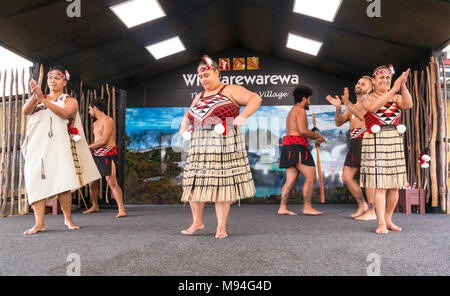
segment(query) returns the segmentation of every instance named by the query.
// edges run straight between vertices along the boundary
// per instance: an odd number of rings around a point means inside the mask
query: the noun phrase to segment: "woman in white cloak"
[[[49,95],[43,95],[41,90],[36,81],[31,80],[30,85],[33,95],[23,107],[23,115],[29,115],[26,136],[22,149],[25,163],[24,168],[25,186],[29,202],[34,211],[36,224],[30,229],[25,231],[24,234],[32,234],[46,230],[44,223],[45,209],[47,200],[58,199],[64,216],[64,224],[70,229],[80,229],[74,222],[71,216],[72,192],[101,177],[95,164],[87,144],[78,111],[78,104],[76,100],[63,93],[64,88],[69,80],[69,73],[61,67],[55,67],[47,74],[47,83],[50,91]]]

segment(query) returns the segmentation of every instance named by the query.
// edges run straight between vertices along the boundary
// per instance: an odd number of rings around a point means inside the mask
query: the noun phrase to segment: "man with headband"
[[[344,90],[344,95],[341,97],[347,108],[342,115],[341,109],[342,103],[338,96],[334,98],[329,95],[325,98],[336,107],[335,120],[336,126],[341,126],[348,121],[350,122],[350,148],[346,155],[342,176],[342,180],[356,200],[358,204],[358,210],[349,216],[358,220],[374,220],[376,219],[372,197],[368,198],[368,202],[365,201],[362,190],[359,184],[354,178],[357,172],[359,172],[361,163],[361,155],[362,139],[366,131],[364,120],[365,111],[361,107],[361,101],[363,97],[372,91],[372,79],[368,76],[363,76],[358,81],[355,87],[356,101],[355,105],[349,103],[348,97],[350,93],[346,87]]]

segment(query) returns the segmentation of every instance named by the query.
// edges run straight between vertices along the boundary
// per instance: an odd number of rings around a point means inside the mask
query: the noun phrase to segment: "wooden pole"
[[[439,164],[440,171],[439,176],[439,193],[441,205],[442,212],[445,213],[446,211],[446,185],[447,181],[446,179],[445,164],[447,161],[445,158],[445,142],[444,144],[445,136],[445,124],[446,120],[445,113],[445,109],[442,98],[441,94],[440,73],[440,68],[438,60],[436,58],[432,57],[435,67],[436,87],[436,91],[437,105],[439,109]]]
[[[431,57],[430,62],[430,74],[431,79],[430,84],[430,92],[431,96],[430,96],[432,108],[432,131],[430,145],[430,155],[431,159],[430,164],[431,189],[432,199],[432,207],[438,207],[438,195],[437,172],[436,173],[437,165],[436,149],[437,127],[437,117],[436,98],[435,87],[436,83],[435,78],[435,67],[433,57]]]
[[[7,133],[6,124],[6,97],[5,99],[6,83],[7,72],[5,69],[3,77],[3,83],[2,104],[2,139],[1,144],[2,152],[0,162],[0,189],[4,188],[3,187],[3,182],[5,174],[5,168],[6,146],[6,131]],[[3,191],[1,189],[0,196],[0,209],[2,206],[2,201],[3,203],[2,194]],[[1,72],[0,74],[0,82],[1,80]]]
[[[416,151],[415,160],[417,175],[417,188],[422,188],[421,173],[421,169],[420,165],[418,161],[418,155],[419,157],[421,151],[420,140],[419,114],[420,108],[420,102],[418,84],[418,72],[416,69],[414,72],[414,93],[413,91],[415,102],[414,100],[415,122],[415,141],[416,141],[415,145]]]
[[[17,136],[19,119],[18,106],[19,97],[18,96],[18,71],[16,67],[15,78],[15,98],[13,124],[14,124],[13,141],[12,163],[11,167],[12,173],[11,179],[10,200],[11,200],[10,207],[10,215],[15,215],[14,207],[15,209],[15,194],[16,184],[15,180],[16,176],[16,168],[17,146]],[[10,97],[12,98],[12,92]]]
[[[23,152],[21,148],[20,150],[19,164],[18,199],[18,214],[24,214],[25,212],[25,203],[23,193],[22,195],[23,189],[23,163],[24,165]],[[25,117],[21,111],[20,122],[20,147],[22,147],[24,141],[25,127]],[[25,79],[24,72],[25,74],[25,69],[23,69],[22,74],[22,89],[23,91],[21,105],[22,109],[25,104],[26,89],[25,88]]]
[[[111,93],[110,93],[108,84],[106,84],[107,102],[107,114],[109,117],[110,113],[110,109]],[[105,199],[109,204],[109,187],[107,181],[106,183],[106,188]]]
[[[6,180],[5,180],[2,192],[3,196],[3,201],[1,209],[1,216],[5,216],[6,214],[7,201],[8,197],[9,183],[10,177],[9,179],[10,172],[11,150],[11,130],[12,122],[11,124],[12,118],[12,98],[14,78],[13,70],[11,69],[10,93],[9,95],[8,106],[7,134],[6,153],[7,153],[5,174]]]
[[[314,142],[317,144],[315,144],[317,156],[317,164],[318,178],[320,190],[320,199],[321,203],[325,203],[324,187],[322,174],[320,158],[319,150],[319,146],[317,142],[317,141]],[[313,125],[314,128],[316,128],[316,124],[315,113],[312,113]]]
[[[446,213],[450,215],[450,207],[449,188],[449,184],[448,182],[449,176],[448,155],[449,146],[448,129],[448,108],[447,103],[448,105],[447,86],[447,79],[446,75],[444,62],[442,57],[441,55],[440,61],[441,67],[442,65],[443,77],[443,91],[444,95],[443,96],[445,111],[445,165],[446,187],[446,194],[445,192],[446,200],[446,206],[447,210]]]
[[[38,84],[39,88],[42,89],[43,78],[44,74],[43,66],[41,63],[39,71]]]

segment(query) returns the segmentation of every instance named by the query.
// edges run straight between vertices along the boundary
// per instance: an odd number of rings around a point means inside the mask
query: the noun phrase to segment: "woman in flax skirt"
[[[258,109],[262,100],[258,95],[238,85],[224,85],[219,78],[219,67],[208,56],[204,56],[197,69],[198,74],[204,91],[197,95],[183,118],[180,128],[180,132],[185,139],[190,138],[191,140],[183,175],[183,192],[181,200],[190,203],[193,219],[192,226],[180,232],[186,235],[192,235],[198,230],[204,229],[203,212],[205,202],[214,202],[218,223],[215,238],[227,238],[226,224],[231,204],[241,199],[252,197],[255,193],[255,188],[250,169],[245,144],[245,140],[240,128],[248,117]],[[240,115],[239,111],[242,106],[246,106]]]
[[[374,70],[372,77],[375,90],[369,95],[364,97],[362,106],[367,112],[364,116],[368,132],[363,136],[360,177],[360,185],[366,189],[367,194],[374,194],[375,207],[378,223],[376,234],[386,234],[389,230],[402,231],[399,227],[392,222],[393,213],[398,201],[399,188],[405,186],[407,182],[403,137],[406,127],[399,124],[402,109],[412,109],[412,98],[406,86],[409,69],[398,78],[391,89],[391,81],[394,70],[387,66],[380,66]],[[397,94],[398,90],[402,94]]]
[[[30,89],[34,92],[32,96],[23,107],[23,115],[29,115],[26,138],[21,150],[24,155],[24,170],[25,186],[29,202],[33,209],[35,218],[35,225],[30,229],[23,234],[33,234],[46,230],[44,223],[46,201],[58,198],[64,215],[64,224],[71,230],[80,228],[72,219],[71,214],[72,192],[94,180],[99,179],[100,175],[90,152],[86,141],[78,112],[78,104],[76,100],[63,93],[64,88],[69,80],[69,73],[61,67],[55,67],[47,74],[47,83],[50,91],[49,95],[43,95],[41,89],[34,80],[30,81]]]

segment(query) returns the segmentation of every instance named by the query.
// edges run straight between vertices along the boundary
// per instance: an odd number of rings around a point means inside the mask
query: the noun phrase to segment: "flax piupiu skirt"
[[[394,189],[407,185],[407,178],[403,139],[403,135],[399,134],[395,126],[389,125],[387,126],[381,126],[381,130],[377,133],[367,133],[363,136],[361,154],[360,182],[360,186],[364,188]]]
[[[192,133],[189,151],[187,156],[183,174],[183,192],[181,201],[188,202],[192,191],[192,201],[201,202],[234,202],[239,199],[251,198],[256,192],[250,169],[247,153],[245,146],[245,139],[239,127],[235,127],[231,125],[226,135],[216,133],[213,128],[203,127],[198,127],[194,129]]]

